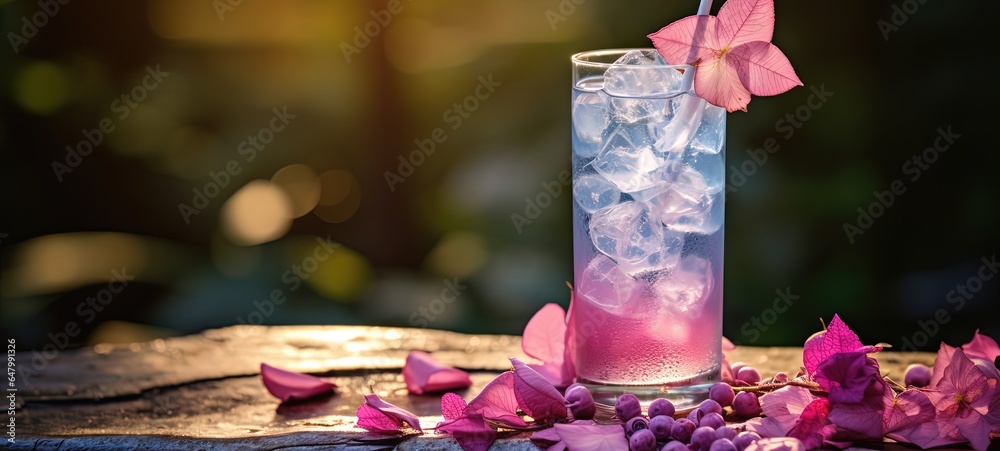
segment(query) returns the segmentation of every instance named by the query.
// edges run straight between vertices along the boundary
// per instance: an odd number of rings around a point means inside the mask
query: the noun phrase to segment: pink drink
[[[643,398],[669,397],[682,404],[700,401],[708,391],[703,384],[718,379],[721,357],[722,281],[725,168],[725,111],[702,100],[688,90],[682,72],[695,70],[688,66],[665,66],[653,50],[587,52],[574,56],[573,122],[574,296],[571,311],[572,342],[578,379],[598,393],[599,401],[612,402],[616,395],[627,391]]]

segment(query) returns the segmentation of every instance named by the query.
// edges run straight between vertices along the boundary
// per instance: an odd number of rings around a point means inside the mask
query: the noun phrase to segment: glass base
[[[708,398],[711,385],[720,380],[720,371],[716,370],[704,373],[674,383],[655,385],[629,385],[605,384],[578,378],[577,382],[587,388],[591,393],[596,403],[601,406],[613,408],[618,397],[626,393],[634,394],[640,401],[644,410],[654,399],[663,398],[670,400],[678,411],[680,410],[696,406]]]

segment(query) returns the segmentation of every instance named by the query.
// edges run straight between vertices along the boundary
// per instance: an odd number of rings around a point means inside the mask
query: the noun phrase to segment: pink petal
[[[881,347],[863,345],[857,336],[836,314],[826,331],[815,334],[805,342],[803,352],[803,363],[808,374],[812,375],[820,364],[829,357],[840,352],[862,352],[867,353],[881,351]]]
[[[732,48],[751,41],[757,41],[770,42],[773,36],[775,17],[773,0],[727,0],[721,7],[718,14],[719,23],[718,27],[719,41],[725,47]]]
[[[801,387],[787,386],[763,395],[760,399],[762,411],[770,420],[761,425],[762,428],[767,428],[768,436],[783,436],[795,425],[805,408],[818,398],[810,393],[808,389]],[[780,429],[779,433],[772,433]],[[757,432],[763,436],[762,432]]]
[[[528,366],[539,373],[555,387],[563,388],[569,386],[573,381],[573,377],[567,378],[564,370],[565,366],[561,363],[557,364],[549,362],[551,363],[540,364],[528,364]]]
[[[442,415],[445,420],[453,420],[464,416],[467,404],[462,397],[454,393],[445,393],[441,399],[441,405]]]
[[[724,337],[722,337],[722,350],[725,351],[731,351],[736,349],[736,345],[733,344],[728,338]]]
[[[932,376],[930,382],[929,387],[936,387],[944,375],[945,370],[952,360],[952,356],[957,348],[952,347],[942,342],[940,345],[932,370]]]
[[[543,429],[535,432],[529,437],[532,442],[540,442],[544,444],[550,445],[560,441],[560,437],[554,428],[550,427],[550,428]]]
[[[745,109],[750,100],[750,92],[743,86],[736,68],[725,62],[727,55],[720,58],[712,57],[701,60],[696,69],[694,86],[698,96],[716,106],[723,107],[729,112]]]
[[[421,351],[411,351],[407,357],[402,373],[408,389],[410,393],[419,395],[427,393],[467,388],[472,384],[469,374],[463,371],[440,363],[429,354]]]
[[[897,432],[902,435],[908,435],[919,428],[923,422],[931,422],[935,419],[936,411],[926,394],[919,390],[910,389],[896,395],[891,406],[887,408],[884,418],[886,433]]]
[[[517,414],[518,402],[514,389],[514,374],[510,371],[503,373],[488,384],[477,397],[470,401],[467,412],[480,413],[487,419],[522,426],[526,425],[523,419]]]
[[[802,82],[800,81],[786,56],[775,46],[769,42],[755,41],[746,43],[732,49],[726,57],[727,63],[735,67],[743,86],[753,95],[766,96],[776,95],[787,91],[796,86],[802,86]]]
[[[373,432],[385,434],[399,433],[404,423],[419,432],[422,432],[418,418],[412,413],[380,399],[376,394],[365,395],[365,402],[358,409],[357,414],[359,427]]]
[[[658,52],[668,64],[678,65],[683,64],[691,64],[713,58],[722,47],[716,37],[718,20],[715,16],[689,16],[672,23],[654,33],[648,35]]]
[[[830,411],[830,402],[825,398],[818,398],[807,406],[794,426],[788,432],[788,436],[801,439],[807,449],[820,448],[834,432],[834,428],[830,427],[830,422],[827,417]]]
[[[847,352],[835,354],[826,359],[819,365],[813,378],[824,390],[828,391],[830,401],[836,403],[857,403],[862,401],[869,386],[873,380],[881,378],[877,364],[863,353],[857,352]]]
[[[783,424],[778,420],[773,417],[759,417],[748,419],[745,423],[747,430],[756,433],[762,437],[782,437],[786,436],[788,432],[797,420],[797,415],[792,421],[792,425],[787,425]]]
[[[720,376],[720,380],[729,384],[732,385],[735,383],[735,378],[731,367],[726,357],[721,358]]]
[[[994,340],[988,336],[979,333],[978,329],[974,335],[973,339],[968,343],[962,346],[963,351],[971,358],[978,358],[993,362],[1000,354],[1000,345]]]
[[[842,402],[838,403],[831,403],[828,419],[839,427],[839,432],[836,438],[846,440],[869,439],[881,438],[884,434],[884,413],[887,404],[892,405],[892,391],[881,378],[872,381],[865,393],[864,398],[861,402],[855,403]]]
[[[524,330],[522,340],[522,350],[529,356],[544,362],[558,362],[560,365],[564,357],[566,328],[566,313],[559,304],[549,303],[542,307],[529,321]]]
[[[600,425],[566,424],[556,423],[554,428],[568,450],[579,451],[628,450],[629,446],[622,429],[621,425]]]
[[[497,430],[491,427],[482,414],[476,413],[471,413],[466,416],[450,421],[439,424],[436,430],[438,432],[451,434],[456,440],[464,451],[485,451],[490,447],[497,437]]]
[[[295,399],[300,400],[331,392],[335,389],[336,385],[325,380],[312,376],[281,369],[262,363],[260,368],[263,383],[269,393],[284,402]]]
[[[933,447],[962,443],[966,441],[960,434],[955,426],[948,421],[941,419],[939,413],[933,420],[920,422],[906,426],[901,426],[897,429],[889,432],[887,436],[895,440],[912,443],[925,449]],[[914,394],[907,395],[907,399],[915,403],[923,403],[915,393],[919,393],[928,399],[927,403],[933,408],[935,399],[939,399],[938,392],[930,390],[911,390],[901,392],[900,397],[904,394],[913,392]]]
[[[516,358],[509,358],[514,368],[514,393],[520,409],[537,421],[552,418],[564,418],[568,416],[568,412],[565,399],[554,386],[536,371],[532,369]]]

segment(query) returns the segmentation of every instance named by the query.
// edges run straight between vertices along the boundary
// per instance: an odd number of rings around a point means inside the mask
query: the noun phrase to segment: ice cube
[[[630,277],[617,266],[614,261],[603,255],[597,255],[582,272],[581,280],[576,281],[576,289],[577,293],[596,305],[620,314],[622,308],[640,298],[642,293],[642,287],[640,283]]]
[[[664,116],[664,120],[657,124],[654,130],[654,147],[658,153],[665,154],[672,152],[682,152],[688,144],[700,126],[705,108],[708,103],[693,94],[684,94],[670,100],[672,114]]]
[[[599,174],[589,174],[585,173],[577,178],[573,183],[573,197],[581,208],[588,213],[592,213],[616,203],[620,200],[621,192],[614,185]]]
[[[711,192],[702,175],[688,166],[683,166],[682,172],[669,187],[649,200],[650,208],[652,212],[669,230],[687,233],[712,234],[721,228],[724,217],[724,208],[723,195],[722,191]]]
[[[706,191],[710,194],[716,193],[725,188],[725,160],[723,154],[699,153],[688,148],[682,161],[684,165],[698,173],[704,182]]]
[[[660,67],[643,67],[647,66],[658,66],[662,64],[657,58],[658,54],[654,51],[633,50],[622,56],[605,71],[604,78],[604,87],[606,92],[614,96],[623,96],[627,97],[664,95],[678,90],[682,76],[681,72],[675,69]]]
[[[598,153],[602,139],[602,134],[608,125],[608,96],[602,92],[582,92],[573,103],[572,120],[577,139],[573,149],[579,156],[586,158],[593,158]]]
[[[719,154],[725,143],[726,117],[726,109],[709,104],[707,104],[703,113],[699,127],[688,145],[689,149],[702,153],[715,154]]]
[[[632,98],[610,97],[610,113],[612,117],[616,122],[629,123],[635,123],[646,120],[659,120],[665,113],[669,101],[662,99],[646,99]]]
[[[656,182],[656,172],[663,162],[653,151],[649,143],[649,138],[646,134],[646,127],[641,125],[619,125],[610,132],[604,139],[603,146],[592,164],[595,170],[624,192],[633,192],[652,187]]]
[[[665,310],[672,315],[689,319],[697,318],[702,314],[703,308],[714,287],[714,280],[711,265],[708,260],[692,255],[683,257],[672,271],[655,281],[652,286],[653,291]]]
[[[648,208],[645,204],[632,201],[626,201],[598,211],[590,219],[589,227],[591,239],[596,249],[621,264],[624,262],[637,263],[647,259],[662,248],[663,242],[663,228],[652,218]]]
[[[673,267],[679,262],[684,245],[684,233],[671,231],[665,228],[662,232],[663,238],[662,243],[657,251],[653,252],[650,256],[637,262],[630,262],[624,261],[620,262],[620,267],[629,275],[635,277],[653,272],[663,271]]]

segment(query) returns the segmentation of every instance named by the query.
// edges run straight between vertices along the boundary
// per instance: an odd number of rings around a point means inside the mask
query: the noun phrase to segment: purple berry
[[[761,438],[760,435],[753,432],[746,431],[738,434],[734,440],[733,438],[733,443],[738,451],[742,451]]]
[[[635,432],[629,440],[629,448],[633,451],[655,451],[657,448],[656,439],[653,433],[647,429],[643,429]]]
[[[708,451],[714,441],[717,439],[716,434],[714,429],[710,427],[699,427],[691,434],[690,444],[697,450],[704,451]]]
[[[710,399],[715,401],[721,406],[730,406],[735,396],[735,393],[730,385],[724,382],[717,382],[710,387],[709,395]]]
[[[736,430],[732,428],[727,426],[723,426],[716,429],[716,433],[717,439],[725,439],[732,440],[736,438],[737,434]]]
[[[699,426],[702,418],[705,414],[705,412],[699,409],[695,409],[690,412],[686,418],[697,426]]]
[[[677,419],[671,428],[671,436],[673,439],[686,444],[690,442],[691,436],[697,427],[693,422],[687,419]]]
[[[740,380],[748,384],[753,385],[757,384],[761,379],[761,375],[757,370],[753,368],[748,366],[743,366],[739,371],[736,376],[735,376],[737,380]]]
[[[698,409],[706,414],[711,413],[717,413],[722,414],[723,410],[722,406],[716,400],[708,399],[699,404]]]
[[[736,451],[737,449],[731,440],[723,438],[724,439],[719,439],[713,442],[708,451]]]
[[[627,437],[631,437],[634,433],[640,430],[648,429],[649,423],[643,416],[638,416],[631,419],[623,425]]]
[[[633,394],[626,393],[617,398],[615,405],[615,411],[616,415],[620,421],[625,422],[637,416],[641,415],[641,405],[637,397]]]
[[[919,364],[911,364],[905,369],[904,384],[906,386],[911,386],[919,388],[925,387],[929,385],[932,373],[931,369],[925,365]]]
[[[574,418],[579,419],[593,419],[596,413],[596,405],[590,391],[585,387],[581,385],[574,385],[566,391],[565,399],[567,400],[568,406]]]
[[[675,414],[675,408],[671,401],[663,398],[659,398],[652,401],[649,406],[648,411],[649,418],[652,418],[663,415],[671,417]]]
[[[671,429],[674,423],[674,419],[671,416],[661,415],[650,418],[648,426],[650,430],[651,430],[658,441],[665,441],[671,439]]]
[[[725,426],[725,421],[721,414],[712,412],[707,414],[703,417],[701,419],[699,423],[699,427],[710,427],[716,429]]]
[[[748,365],[744,362],[734,362],[730,367],[732,373],[734,377],[735,378],[741,368],[745,367]]]
[[[738,415],[747,418],[755,417],[761,414],[762,410],[756,394],[751,392],[740,392],[735,397],[733,403],[733,410]]]
[[[784,372],[779,372],[773,377],[773,382],[778,383],[784,383],[788,382],[788,374]]]
[[[660,451],[689,451],[688,446],[678,441],[669,441],[665,445]]]

